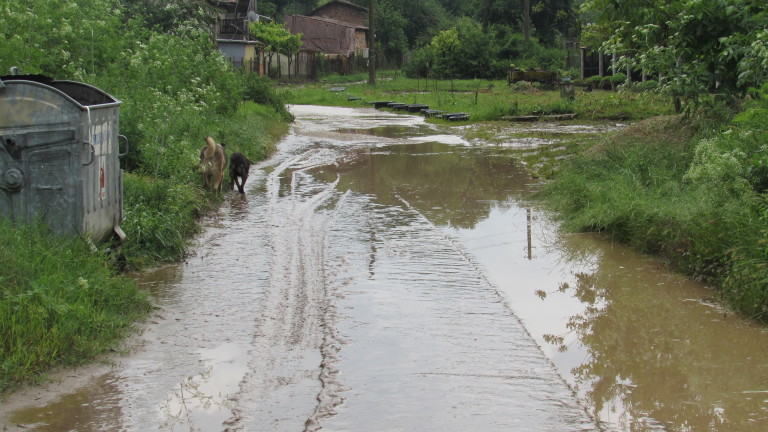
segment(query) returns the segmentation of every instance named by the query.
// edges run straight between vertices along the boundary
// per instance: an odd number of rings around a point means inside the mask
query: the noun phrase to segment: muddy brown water
[[[137,276],[142,287],[151,292],[159,309],[130,344],[131,352],[107,363],[58,373],[47,387],[20,390],[0,405],[0,430],[77,431],[768,431],[768,331],[723,309],[707,287],[665,271],[660,263],[593,235],[560,233],[557,223],[527,199],[537,185],[508,154],[508,147],[532,147],[539,140],[513,138],[514,127],[503,128],[510,138],[496,145],[462,139],[467,126],[434,127],[418,117],[361,109],[294,106],[297,121],[273,158],[252,168],[246,195],[228,194],[220,211],[209,219],[188,260]],[[598,130],[593,126],[523,125],[531,132],[583,133]]]

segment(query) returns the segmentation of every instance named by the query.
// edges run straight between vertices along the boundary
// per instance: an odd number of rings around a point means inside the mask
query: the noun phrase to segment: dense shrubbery
[[[497,27],[493,26],[486,28],[481,27],[476,21],[465,18],[457,21],[456,26],[441,32],[432,39],[431,43],[413,51],[409,59],[403,66],[404,73],[410,78],[423,77],[450,79],[470,79],[474,78],[491,79],[499,79],[505,76],[510,65],[510,59],[514,59],[515,67],[525,70],[541,69],[560,70],[564,67],[565,49],[544,47],[534,38],[526,43],[522,35],[508,32],[497,33]]]

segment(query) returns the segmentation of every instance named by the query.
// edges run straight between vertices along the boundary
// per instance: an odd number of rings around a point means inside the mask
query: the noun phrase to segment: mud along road
[[[682,364],[680,334],[654,334],[655,345],[668,346],[660,352],[644,343],[645,328],[631,314],[650,314],[642,306],[613,315],[621,300],[605,288],[618,284],[623,289],[674,288],[677,298],[661,292],[641,303],[661,302],[679,310],[651,319],[658,323],[685,319],[710,335],[716,327],[755,341],[755,354],[768,347],[765,333],[737,320],[721,318],[721,311],[705,301],[710,291],[661,270],[657,263],[590,236],[568,236],[558,232],[557,225],[525,198],[536,185],[506,152],[509,146],[537,144],[531,139],[494,146],[468,142],[454,129],[436,129],[416,116],[390,114],[374,110],[293,106],[297,121],[273,158],[252,168],[246,196],[229,193],[220,211],[209,219],[187,262],[142,274],[138,280],[155,298],[159,309],[133,343],[131,352],[109,364],[65,372],[46,388],[25,390],[3,403],[0,419],[6,430],[65,431],[539,431],[659,430],[724,421],[735,411],[739,425],[765,425],[766,407],[759,397],[722,403],[723,382],[706,388],[653,390],[661,382],[697,380],[695,368],[669,367],[659,358]],[[766,366],[755,362],[752,372],[727,394],[761,390],[759,382]],[[636,351],[612,350],[618,340],[634,340]],[[657,357],[655,361],[637,362],[638,353]],[[706,357],[686,345],[686,355]],[[726,363],[734,359],[720,356],[714,361]]]

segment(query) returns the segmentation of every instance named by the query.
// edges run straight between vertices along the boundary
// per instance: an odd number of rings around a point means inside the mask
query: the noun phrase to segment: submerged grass
[[[578,91],[574,99],[562,98],[559,88],[520,83],[510,86],[504,80],[431,80],[406,78],[393,74],[371,86],[365,81],[354,81],[343,83],[336,81],[286,87],[281,91],[288,103],[336,106],[366,106],[375,101],[389,101],[410,104],[425,104],[434,109],[446,112],[469,112],[471,121],[491,121],[507,119],[515,116],[544,115],[574,113],[581,121],[613,119],[636,120],[662,114],[671,114],[674,108],[670,99],[650,92],[620,91]]]
[[[94,252],[85,241],[79,238],[59,238],[50,235],[44,226],[13,226],[8,220],[0,219],[0,294],[0,396],[24,382],[39,380],[47,370],[60,366],[74,366],[89,361],[100,354],[116,349],[135,321],[145,316],[150,306],[147,296],[137,290],[131,279],[117,276],[105,264],[104,252]]]

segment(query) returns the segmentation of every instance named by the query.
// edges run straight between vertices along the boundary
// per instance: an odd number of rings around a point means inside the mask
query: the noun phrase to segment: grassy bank
[[[724,299],[746,317],[768,324],[768,204],[765,193],[768,185],[768,104],[764,97],[748,103],[745,110],[732,121],[722,125],[710,118],[687,119],[676,116],[652,118],[602,138],[592,147],[564,163],[542,191],[541,197],[562,216],[566,228],[575,231],[598,231],[615,240],[629,244],[640,251],[665,258],[673,268],[709,283],[718,289]]]
[[[589,92],[577,88],[574,99],[562,98],[559,88],[526,83],[518,83],[510,86],[504,80],[431,80],[406,78],[392,72],[379,75],[376,86],[367,85],[367,76],[357,75],[344,79],[336,78],[317,83],[289,87],[280,91],[288,103],[336,106],[367,106],[374,101],[390,101],[411,104],[424,104],[441,111],[470,113],[470,121],[493,121],[518,116],[574,113],[580,121],[604,120],[608,119],[637,120],[660,114],[672,114],[673,106],[669,98],[650,92],[597,90]]]
[[[134,321],[144,316],[149,309],[149,302],[145,294],[138,291],[130,279],[118,276],[104,264],[104,256],[93,252],[84,240],[77,238],[57,238],[49,236],[44,227],[25,226],[14,227],[6,220],[0,220],[0,285],[0,395],[24,382],[37,379],[52,367],[79,365],[102,353],[119,348],[119,341],[130,329]]]

